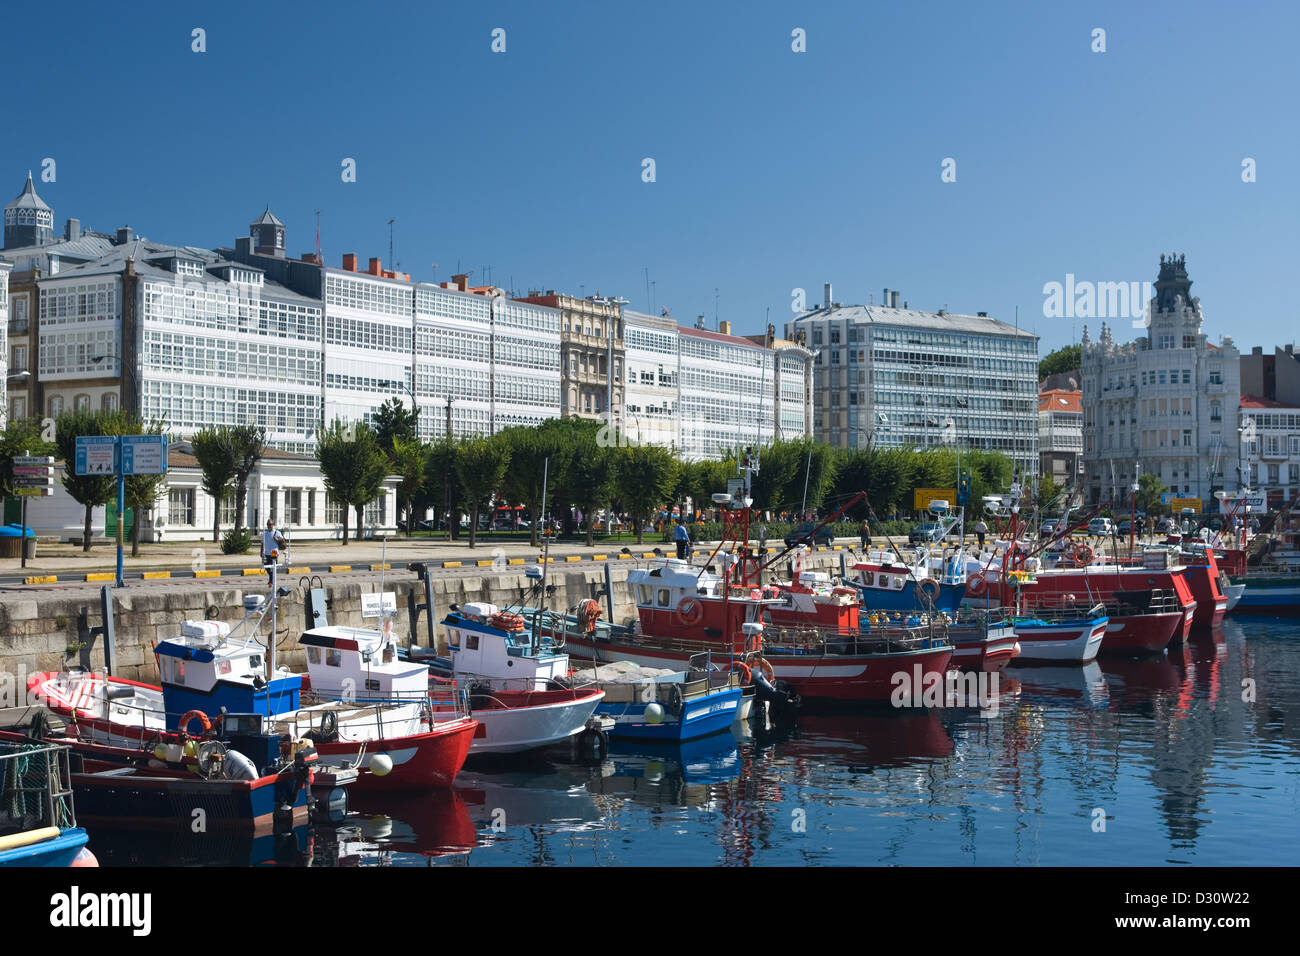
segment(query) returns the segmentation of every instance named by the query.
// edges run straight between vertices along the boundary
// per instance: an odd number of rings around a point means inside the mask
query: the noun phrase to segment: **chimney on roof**
[[[74,218],[70,218],[66,220],[65,231],[65,239],[69,241],[75,241],[81,238],[81,224],[79,219]]]
[[[824,284],[824,308],[828,310],[832,307],[832,285],[829,281]]]
[[[382,259],[379,257],[372,257],[369,259],[368,272],[369,274],[375,276],[382,276]]]
[[[319,264],[315,253],[313,252],[302,253],[301,261],[306,263]]]
[[[342,269],[348,271],[353,272],[357,272],[357,255],[354,253],[347,253],[342,256]]]
[[[887,287],[882,290],[882,307],[888,307],[890,300],[890,291]]]
[[[976,313],[978,317],[987,317],[988,315],[986,311],[980,311]]]
[[[114,245],[122,245],[133,240],[134,236],[133,230],[128,225],[116,230]]]
[[[452,278],[453,288],[462,292],[467,291],[469,274],[465,273],[460,274],[453,274]]]
[[[700,329],[705,329],[705,318],[703,314],[699,314],[695,324],[695,328]]]
[[[890,304],[891,308],[898,309],[899,307],[899,299],[900,293],[896,290],[892,290],[890,293]]]
[[[728,320],[722,320],[719,324],[719,333],[726,335],[731,335],[731,322]]]
[[[235,249],[237,257],[244,259],[251,256],[253,250],[252,243],[252,237],[246,236],[236,237]]]

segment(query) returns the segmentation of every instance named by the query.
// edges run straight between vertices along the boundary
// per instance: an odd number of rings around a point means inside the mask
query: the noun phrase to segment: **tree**
[[[471,510],[469,548],[475,548],[480,510],[500,488],[510,461],[510,445],[499,436],[489,438],[483,437],[469,438],[462,443],[456,456],[455,467],[464,498]]]
[[[568,472],[568,484],[573,503],[582,511],[586,526],[586,544],[591,547],[594,542],[594,521],[596,509],[610,500],[616,477],[614,450],[595,441],[594,437],[582,441],[575,450]]]
[[[391,398],[380,405],[373,417],[373,429],[379,445],[391,458],[395,453],[397,439],[412,441],[417,439],[418,409],[409,409],[401,399]]]
[[[139,556],[140,532],[144,512],[151,511],[158,500],[166,494],[167,486],[167,475],[165,471],[160,474],[140,474],[126,476],[124,484],[124,505],[134,511],[135,519],[132,526],[131,541],[131,552],[133,558]],[[158,420],[150,422],[146,428],[139,420],[130,420],[121,434],[138,435],[156,435],[164,433],[165,422]]]
[[[57,444],[45,440],[41,433],[40,419],[34,418],[19,418],[10,420],[0,434],[0,499],[15,496],[13,468],[13,457],[22,455],[51,456],[58,454]]]
[[[248,478],[261,460],[266,451],[265,438],[265,431],[261,426],[247,425],[239,425],[231,428],[230,433],[237,465],[234,476],[236,505],[235,530],[243,529]]]
[[[241,461],[237,455],[232,429],[228,425],[201,429],[191,440],[191,445],[202,472],[202,488],[215,502],[214,512],[213,543],[220,541],[220,519],[222,502],[232,493],[237,472]]]
[[[450,540],[456,541],[459,529],[460,509],[463,496],[455,464],[460,443],[454,438],[444,438],[425,446],[424,480],[421,495],[445,516]]]
[[[1076,344],[1065,346],[1050,353],[1039,362],[1039,378],[1040,382],[1049,376],[1081,368],[1081,346]]]
[[[393,473],[399,475],[401,479],[399,486],[399,507],[404,501],[406,510],[408,536],[414,531],[416,511],[416,501],[420,498],[424,482],[426,455],[426,448],[418,439],[410,438],[396,437],[392,454],[390,458]]]
[[[112,475],[88,475],[80,476],[75,474],[76,442],[77,437],[120,435],[127,425],[127,419],[121,411],[67,411],[58,417],[55,424],[55,441],[58,456],[64,463],[63,485],[71,497],[84,507],[83,553],[91,549],[93,508],[109,504],[116,496],[116,477]],[[126,520],[124,515],[118,515],[118,521]]]
[[[1063,492],[1050,474],[1044,474],[1039,480],[1037,492],[1037,503],[1041,510],[1057,509],[1060,505],[1058,500]]]
[[[643,531],[648,518],[672,495],[680,466],[669,449],[653,445],[641,445],[615,449],[617,484],[622,508],[634,522],[638,544],[643,543]]]
[[[510,464],[502,481],[501,492],[510,502],[523,505],[530,523],[530,544],[537,547],[539,526],[545,515],[545,503],[542,498],[545,482],[547,497],[553,499],[553,493],[559,486],[569,459],[568,446],[561,429],[554,427],[551,423],[561,421],[551,418],[538,427],[518,426],[505,429],[498,434],[510,447]]]
[[[1150,473],[1141,473],[1138,480],[1139,487],[1136,496],[1136,509],[1150,517],[1161,511],[1161,496],[1168,493],[1169,489],[1161,482],[1157,475]]]
[[[372,430],[366,423],[348,424],[337,418],[325,431],[317,445],[316,457],[320,464],[325,487],[333,500],[343,507],[342,544],[348,544],[348,507],[355,509],[357,533],[360,537],[364,506],[376,498],[388,472],[388,461]]]

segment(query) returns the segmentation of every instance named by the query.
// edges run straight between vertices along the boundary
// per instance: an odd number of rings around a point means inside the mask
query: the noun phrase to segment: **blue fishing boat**
[[[75,820],[68,750],[50,744],[0,741],[0,867],[57,867],[98,865],[86,847],[88,836]]]
[[[707,653],[694,656],[687,671],[642,666],[629,661],[593,665],[593,669],[576,672],[571,680],[578,686],[598,686],[605,694],[595,713],[614,719],[614,725],[608,732],[611,737],[655,741],[683,741],[704,737],[729,729],[736,720],[745,693],[740,668],[723,670],[713,666]]]

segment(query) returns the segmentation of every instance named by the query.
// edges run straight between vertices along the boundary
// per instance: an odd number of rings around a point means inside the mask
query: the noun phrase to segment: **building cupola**
[[[18,196],[4,208],[4,249],[45,244],[53,241],[53,210],[35,192],[32,176],[30,170],[25,185]]]
[[[269,203],[263,214],[250,225],[250,235],[252,239],[255,253],[283,258],[285,253],[285,225],[269,209]]]

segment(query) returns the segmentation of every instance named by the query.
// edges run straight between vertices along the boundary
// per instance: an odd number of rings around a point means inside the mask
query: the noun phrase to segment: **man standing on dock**
[[[278,554],[272,558],[273,553],[286,543],[284,538],[275,528],[275,523],[273,519],[268,519],[265,531],[262,535],[262,544],[261,549],[262,563],[268,574],[268,586],[271,586],[272,574],[271,564],[278,561]]]
[[[687,552],[690,541],[690,537],[684,521],[677,523],[674,533],[677,555],[678,559],[687,560]]]

